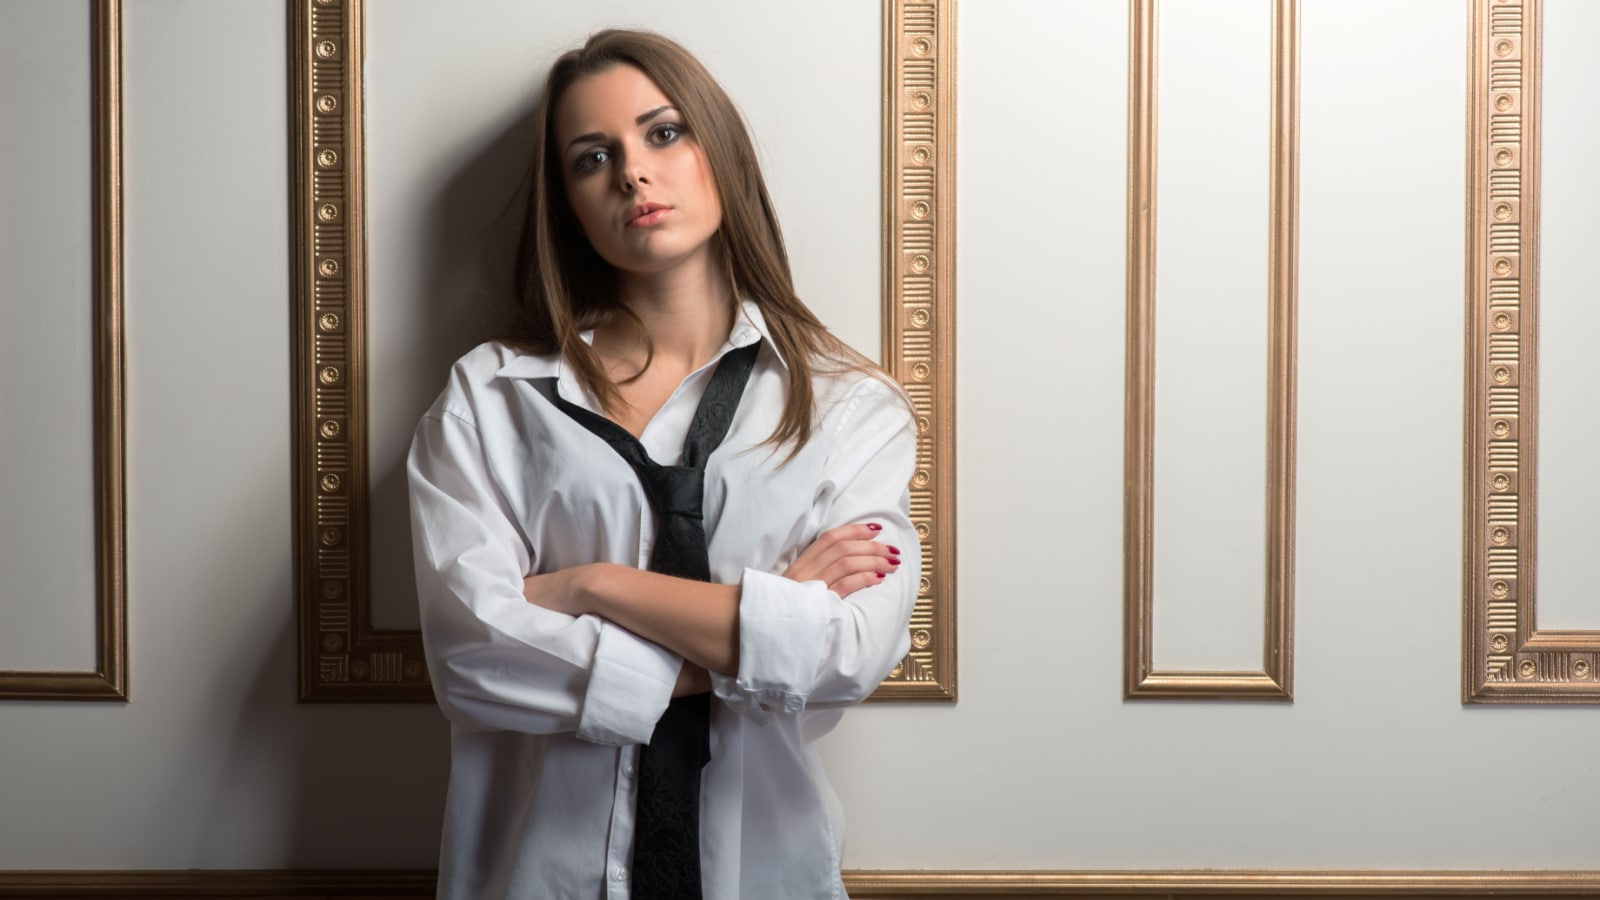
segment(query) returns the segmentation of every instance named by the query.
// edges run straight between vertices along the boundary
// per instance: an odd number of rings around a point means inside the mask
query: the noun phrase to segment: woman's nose
[[[618,168],[621,178],[620,188],[626,193],[633,193],[640,185],[649,185],[652,177],[646,172],[645,168],[633,159],[624,161]]]

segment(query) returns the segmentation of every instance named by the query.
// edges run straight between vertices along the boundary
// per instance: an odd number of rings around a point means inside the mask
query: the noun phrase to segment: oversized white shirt
[[[596,405],[556,355],[533,355],[488,342],[456,362],[445,390],[418,426],[408,463],[423,639],[436,697],[452,725],[452,763],[441,850],[439,897],[461,900],[629,897],[638,751],[669,702],[682,658],[593,614],[573,617],[525,602],[524,576],[602,560],[646,569],[654,537],[655,517],[635,473],[615,451],[554,406],[545,390],[593,411]],[[849,706],[866,697],[904,655],[920,572],[919,542],[907,516],[916,438],[910,412],[893,387],[860,373],[817,376],[818,425],[811,439],[787,462],[765,442],[776,425],[785,397],[786,365],[766,340],[727,437],[706,466],[704,512],[712,581],[739,585],[739,672],[712,675],[711,761],[702,773],[701,858],[707,899],[845,897],[839,875],[843,838],[840,809],[813,746]],[[820,582],[798,583],[779,574],[822,532],[841,524],[879,522],[882,540],[902,550],[902,565],[880,583],[840,598]],[[767,336],[760,311],[746,301],[723,348],[712,361],[686,378],[646,427],[640,441],[658,464],[677,465],[692,416],[722,354]]]

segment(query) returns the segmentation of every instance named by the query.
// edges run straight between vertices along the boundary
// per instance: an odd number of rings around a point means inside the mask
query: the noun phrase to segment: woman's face
[[[619,64],[573,83],[558,101],[554,114],[556,153],[563,167],[567,197],[584,233],[599,256],[625,273],[660,274],[689,265],[710,265],[710,240],[721,224],[721,209],[713,176],[696,139],[685,129],[683,116],[647,75],[631,65]]]

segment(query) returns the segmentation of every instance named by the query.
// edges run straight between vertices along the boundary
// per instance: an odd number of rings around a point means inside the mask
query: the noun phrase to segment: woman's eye
[[[682,126],[669,123],[662,123],[651,130],[649,136],[652,142],[658,145],[670,144],[682,137],[686,130]]]
[[[595,148],[581,154],[575,159],[573,164],[574,170],[581,173],[594,171],[604,165],[610,158],[610,152],[602,148]]]

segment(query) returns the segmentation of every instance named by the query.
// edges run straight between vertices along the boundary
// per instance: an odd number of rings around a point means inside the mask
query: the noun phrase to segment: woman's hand
[[[824,581],[830,590],[842,598],[856,591],[878,583],[900,565],[899,549],[876,540],[882,526],[869,523],[842,526],[823,533],[784,571],[783,576],[796,581]]]

